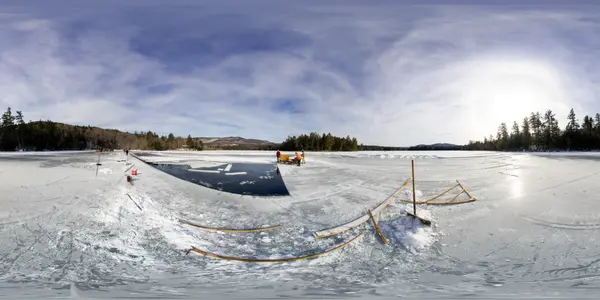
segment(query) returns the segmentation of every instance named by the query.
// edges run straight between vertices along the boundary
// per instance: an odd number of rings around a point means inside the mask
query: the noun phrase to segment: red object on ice
[[[136,171],[135,169],[131,171],[131,175],[137,175],[137,169]]]

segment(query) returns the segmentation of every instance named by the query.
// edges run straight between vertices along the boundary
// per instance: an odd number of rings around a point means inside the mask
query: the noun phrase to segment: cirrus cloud
[[[500,121],[518,121],[532,110],[554,109],[562,120],[571,106],[582,114],[600,111],[597,100],[599,23],[590,8],[477,6],[410,6],[395,2],[307,2],[300,4],[279,1],[179,2],[172,4],[156,1],[98,2],[60,1],[51,5],[44,2],[8,3],[2,8],[0,38],[3,48],[0,54],[0,104],[22,110],[27,119],[41,119],[130,130],[149,130],[180,135],[209,136],[235,135],[279,141],[287,136],[312,131],[355,136],[365,144],[400,145],[441,142],[463,143],[494,133]]]

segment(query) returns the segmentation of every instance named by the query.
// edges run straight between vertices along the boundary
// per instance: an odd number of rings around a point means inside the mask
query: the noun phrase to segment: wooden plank
[[[339,234],[357,227],[361,225],[365,222],[369,220],[369,216],[370,215],[366,214],[358,218],[345,224],[337,226],[333,228],[323,230],[312,233],[317,238],[324,238]],[[393,201],[406,186],[408,185],[409,179],[407,179],[400,188],[389,197],[372,210],[373,214],[377,214],[380,212],[386,207],[393,202]]]
[[[472,196],[466,188],[457,180],[457,184],[461,187],[470,198],[470,200],[476,201],[476,197]]]
[[[388,242],[387,240],[381,231],[373,215],[371,210],[368,210],[371,220],[375,229],[383,244],[387,244]]]
[[[321,256],[330,253],[334,251],[345,247],[362,236],[363,233],[358,234],[358,235],[344,243],[319,253],[295,257],[277,258],[270,259],[252,258],[233,257],[229,256],[221,255],[204,251],[194,247],[185,251],[187,256],[191,252],[195,252],[202,255],[213,258],[234,261],[246,262],[263,263],[268,263],[285,262],[302,260],[309,259]]]
[[[279,225],[270,227],[255,228],[249,229],[239,229],[225,228],[221,228],[209,227],[190,222],[189,222],[185,220],[180,220],[180,222],[185,224],[205,230],[211,231],[230,232],[240,233],[245,232],[261,232],[273,230],[278,229],[282,226]]]
[[[431,221],[423,217],[413,214],[413,212],[412,212],[407,209],[404,211],[410,216],[414,218],[416,218],[420,220],[422,224],[429,226],[431,225]]]

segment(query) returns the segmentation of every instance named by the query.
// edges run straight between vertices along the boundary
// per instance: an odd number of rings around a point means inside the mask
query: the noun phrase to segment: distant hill
[[[212,147],[226,147],[249,146],[272,146],[278,144],[273,142],[265,140],[253,139],[249,139],[241,137],[197,137],[205,146]]]

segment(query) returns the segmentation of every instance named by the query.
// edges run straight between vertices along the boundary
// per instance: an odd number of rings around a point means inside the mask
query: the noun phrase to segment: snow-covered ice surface
[[[484,298],[581,297],[598,298],[600,289],[600,197],[600,155],[588,154],[575,155],[474,152],[400,152],[306,153],[307,164],[300,167],[285,165],[279,168],[291,196],[262,198],[224,193],[175,178],[132,157],[128,160],[138,172],[132,185],[126,182],[124,154],[119,152],[101,154],[101,166],[96,166],[98,154],[86,152],[46,153],[13,153],[0,156],[0,297],[47,298],[143,298],[178,299],[351,298],[378,299],[405,296],[434,298],[479,296]],[[426,227],[404,214],[413,204],[395,202],[377,217],[379,226],[389,243],[383,246],[369,222],[338,237],[315,239],[312,232],[344,224],[363,215],[387,198],[409,177],[411,158],[415,158],[418,199],[430,197],[460,181],[478,201],[455,206],[418,206],[419,211],[433,220],[433,227]],[[199,152],[167,151],[143,158],[151,161],[212,166],[245,162],[273,163],[273,152],[213,151]],[[366,234],[345,248],[315,259],[286,263],[247,263],[226,261],[183,252],[191,246],[218,254],[241,257],[274,258],[305,255],[331,248],[352,238],[361,231]],[[260,233],[228,233],[205,231],[180,223],[180,219],[211,227],[252,228],[280,225],[282,229]],[[410,200],[411,192],[409,188],[399,197]]]

